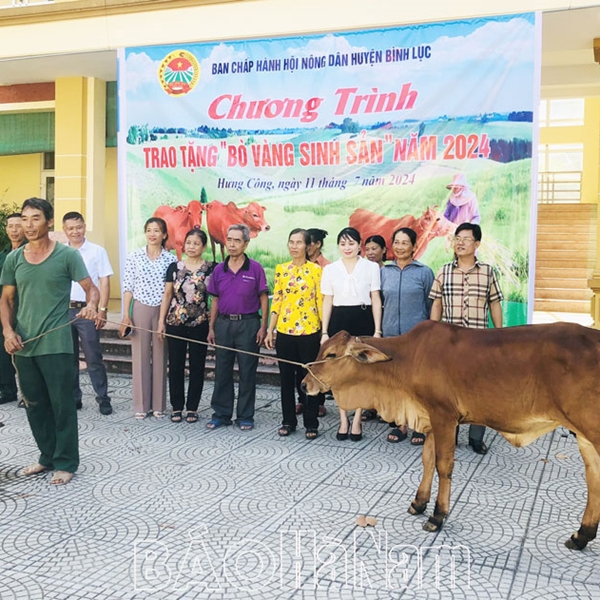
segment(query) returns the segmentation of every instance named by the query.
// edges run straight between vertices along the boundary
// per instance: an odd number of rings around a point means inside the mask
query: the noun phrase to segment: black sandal
[[[410,442],[412,446],[422,446],[425,442],[426,435],[423,433],[418,433],[420,432],[413,431]]]
[[[173,423],[180,423],[182,420],[182,411],[173,411],[170,418]]]
[[[378,415],[377,411],[373,409],[367,409],[362,411],[361,417],[361,421],[365,422],[367,421],[374,420]]]
[[[391,443],[399,443],[407,438],[407,432],[402,432],[399,428],[394,428],[387,436],[387,441]]]
[[[278,431],[278,435],[281,437],[286,437],[290,435],[291,433],[295,432],[296,428],[286,424],[285,424],[280,427]]]
[[[318,436],[318,430],[316,429],[306,429],[305,436],[306,440],[313,440],[317,438]]]
[[[188,411],[186,417],[186,422],[189,423],[196,423],[198,420],[198,416],[197,412],[193,411]]]

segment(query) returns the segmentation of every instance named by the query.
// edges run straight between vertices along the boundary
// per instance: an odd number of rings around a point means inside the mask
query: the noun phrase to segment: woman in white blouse
[[[321,283],[323,297],[322,322],[323,326],[322,343],[339,331],[346,330],[352,335],[381,337],[382,304],[380,294],[380,270],[378,265],[359,256],[361,245],[361,236],[355,228],[346,227],[338,235],[337,241],[341,259],[324,267]],[[347,412],[340,409],[340,427],[336,436],[339,441],[349,438],[353,441],[362,440],[361,409],[357,410],[350,428]]]
[[[151,411],[156,418],[164,416],[166,400],[166,362],[165,343],[158,333],[151,333],[145,330],[157,331],[159,322],[160,308],[165,286],[166,273],[170,264],[176,261],[176,257],[163,248],[168,236],[166,222],[157,216],[147,220],[144,228],[147,241],[147,245],[129,254],[126,261],[122,286],[124,305],[124,314],[120,330],[121,337],[127,336],[127,328],[134,326],[140,328],[132,331],[132,358],[133,404],[136,419],[144,419]]]

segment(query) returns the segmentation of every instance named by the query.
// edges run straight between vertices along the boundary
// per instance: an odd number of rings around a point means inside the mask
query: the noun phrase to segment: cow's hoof
[[[584,540],[577,538],[573,535],[566,541],[564,545],[569,549],[574,550],[583,550],[588,542]]]
[[[412,501],[410,507],[409,505],[408,513],[414,516],[417,515],[422,514],[426,510],[427,504],[428,503],[424,503],[424,504],[420,506],[416,504]]]
[[[441,525],[436,522],[431,522],[433,521],[429,520],[424,523],[423,528],[426,532],[434,532],[438,531],[441,527]]]

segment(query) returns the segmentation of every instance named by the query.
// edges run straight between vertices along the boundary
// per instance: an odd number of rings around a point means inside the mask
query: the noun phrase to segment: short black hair
[[[481,227],[477,224],[466,222],[459,225],[455,231],[454,235],[456,235],[460,232],[465,231],[471,231],[476,242],[480,242],[482,238],[482,232]]]
[[[35,197],[31,197],[33,198],[26,199],[22,205],[21,212],[26,208],[31,208],[36,209],[42,211],[45,217],[46,221],[51,221],[54,217],[54,212],[52,204],[47,200]]]
[[[8,215],[7,214],[6,220],[13,218],[21,218],[21,213],[15,212]]]
[[[69,212],[64,215],[62,220],[63,224],[68,220],[80,220],[84,222],[85,224],[85,220],[82,214],[76,211],[73,211]]]

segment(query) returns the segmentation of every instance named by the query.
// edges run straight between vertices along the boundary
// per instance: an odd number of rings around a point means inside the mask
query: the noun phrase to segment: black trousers
[[[190,327],[182,325],[178,326],[167,325],[166,330],[168,334],[186,338],[185,340],[167,337],[169,362],[169,371],[168,376],[170,400],[173,410],[180,411],[184,408],[185,391],[184,387],[186,356],[189,351],[189,383],[188,387],[186,409],[193,412],[197,411],[203,390],[205,362],[208,347],[204,344],[192,343],[198,341],[206,342],[208,333],[208,320],[197,326]],[[186,340],[192,340],[191,344]]]
[[[308,396],[301,391],[299,384],[307,373],[306,369],[298,366],[283,362],[279,362],[281,389],[282,411],[283,416],[282,424],[296,428],[297,420],[295,409],[295,390],[298,389],[301,401],[304,405],[303,416],[304,425],[306,429],[318,429],[318,409],[322,394],[315,396]],[[296,336],[289,335],[278,332],[276,336],[275,346],[277,357],[305,364],[314,360],[319,353],[321,332],[320,331],[313,334]]]

